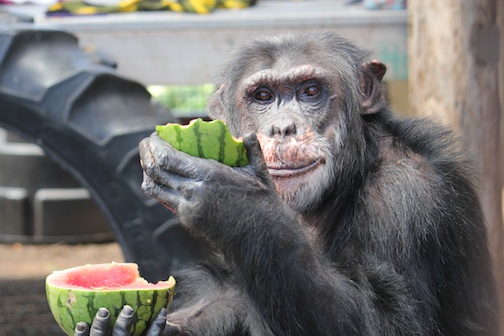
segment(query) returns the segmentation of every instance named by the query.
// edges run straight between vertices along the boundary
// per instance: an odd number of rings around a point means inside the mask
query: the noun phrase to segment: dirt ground
[[[25,245],[17,244],[0,244],[0,336],[61,336],[65,335],[56,324],[49,310],[45,295],[45,277],[54,270],[63,269],[90,263],[99,263],[115,261],[120,262],[124,261],[120,246],[115,243],[75,245],[56,244],[52,245]]]

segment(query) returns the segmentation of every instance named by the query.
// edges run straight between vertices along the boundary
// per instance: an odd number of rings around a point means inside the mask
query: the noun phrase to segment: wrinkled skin
[[[451,133],[426,121],[397,119],[388,108],[382,83],[385,66],[379,62],[366,60],[366,54],[345,40],[329,33],[301,36],[288,36],[257,40],[239,50],[225,69],[222,84],[208,103],[211,117],[224,120],[234,136],[243,136],[250,164],[241,168],[232,168],[213,161],[192,157],[175,150],[154,134],[140,143],[140,154],[144,175],[143,190],[177,214],[183,224],[195,234],[207,238],[215,249],[215,256],[207,262],[177,274],[177,294],[168,313],[165,330],[153,331],[150,335],[339,335],[497,336],[495,293],[483,219],[469,169]],[[113,335],[126,336],[126,332],[118,331]]]

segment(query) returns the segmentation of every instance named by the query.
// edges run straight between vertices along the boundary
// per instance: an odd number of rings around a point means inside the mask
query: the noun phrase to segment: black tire
[[[163,279],[186,263],[207,255],[207,245],[191,237],[180,225],[174,215],[155,201],[147,198],[140,189],[142,173],[138,160],[138,142],[153,132],[155,125],[175,120],[166,112],[162,113],[151,101],[151,97],[145,87],[135,81],[123,78],[116,73],[112,62],[102,60],[79,49],[77,37],[65,32],[56,30],[40,30],[14,27],[0,32],[0,124],[10,130],[17,131],[43,148],[47,155],[75,176],[89,191],[105,215],[125,255],[126,260],[138,263],[142,276],[151,281]]]

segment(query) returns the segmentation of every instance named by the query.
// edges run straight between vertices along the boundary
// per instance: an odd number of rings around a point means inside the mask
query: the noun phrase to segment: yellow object
[[[248,7],[254,4],[256,0],[118,0],[117,5],[93,5],[84,1],[78,0],[73,0],[69,1],[65,1],[51,5],[46,14],[49,15],[90,15],[112,13],[120,13],[140,11],[169,11],[184,12],[200,14],[208,14],[212,12],[217,8],[238,9]]]

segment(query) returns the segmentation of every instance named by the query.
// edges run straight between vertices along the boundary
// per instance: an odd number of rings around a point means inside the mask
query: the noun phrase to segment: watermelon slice
[[[172,276],[166,281],[161,281],[156,284],[149,283],[139,275],[137,263],[111,263],[109,264],[91,264],[54,272],[46,278],[46,293],[50,309],[59,326],[69,335],[73,335],[76,323],[83,321],[90,324],[99,308],[104,307],[110,311],[112,326],[124,305],[130,305],[135,312],[135,321],[130,331],[132,336],[140,336],[146,330],[161,309],[168,306],[172,299],[176,280]]]
[[[156,125],[156,131],[161,139],[165,140],[175,148],[192,156],[216,160],[229,166],[234,167],[240,167],[248,164],[245,148],[241,139],[234,138],[229,132],[226,124],[222,121],[218,120],[206,122],[199,118],[191,120],[188,125],[182,125],[174,123],[169,123],[165,125]]]

